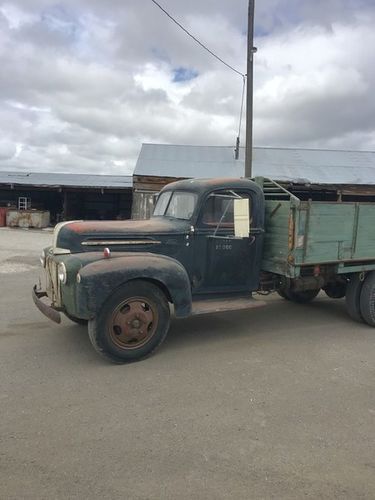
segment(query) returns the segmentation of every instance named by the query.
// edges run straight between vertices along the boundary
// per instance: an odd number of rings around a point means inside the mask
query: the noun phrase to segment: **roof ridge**
[[[263,146],[254,146],[254,149],[259,149],[282,150],[287,150],[291,151],[295,150],[300,151],[313,151],[326,152],[330,152],[359,153],[370,153],[375,154],[375,149],[374,151],[370,150],[361,150],[339,149],[331,149],[313,148],[291,147],[285,147]]]
[[[332,152],[361,153],[375,153],[375,151],[369,150],[342,149],[318,148],[311,148],[283,146],[254,146],[254,149],[278,150],[301,151],[309,151]],[[175,147],[209,148],[228,148],[235,149],[235,145],[212,145],[182,144],[160,143],[150,143],[146,142],[141,145],[150,146]],[[241,151],[245,149],[245,146],[240,146]]]
[[[132,177],[134,174],[104,174],[106,173],[98,174],[83,173],[57,172],[44,172],[40,171],[18,170],[11,171],[11,170],[0,170],[0,174],[29,176],[27,175],[40,175],[45,176],[45,175],[74,176],[79,176],[102,177]]]
[[[204,148],[208,148],[206,147],[213,148],[229,148],[233,149],[236,147],[233,145],[204,145],[184,144],[180,144],[160,143],[142,143],[142,145],[148,146],[152,146],[173,147],[185,147]],[[244,149],[243,147],[240,148]]]

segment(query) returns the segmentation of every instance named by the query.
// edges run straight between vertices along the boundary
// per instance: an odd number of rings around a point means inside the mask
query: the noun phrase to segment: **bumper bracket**
[[[45,302],[40,299],[47,296],[46,292],[37,289],[37,285],[34,285],[32,292],[33,301],[38,309],[47,317],[53,321],[57,323],[61,323],[61,316],[59,312]]]

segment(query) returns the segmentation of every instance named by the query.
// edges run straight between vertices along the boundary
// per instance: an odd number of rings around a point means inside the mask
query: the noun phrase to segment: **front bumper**
[[[32,292],[33,301],[38,309],[47,317],[53,321],[57,323],[61,323],[61,316],[59,312],[55,310],[52,306],[45,302],[40,299],[47,296],[47,292],[37,289],[37,285],[34,285]]]

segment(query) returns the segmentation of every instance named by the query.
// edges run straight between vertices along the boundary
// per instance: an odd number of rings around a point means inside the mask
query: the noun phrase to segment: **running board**
[[[245,296],[229,297],[211,298],[194,301],[192,305],[192,316],[207,314],[223,312],[239,310],[243,310],[262,307],[266,305],[265,301],[257,300],[248,295]]]

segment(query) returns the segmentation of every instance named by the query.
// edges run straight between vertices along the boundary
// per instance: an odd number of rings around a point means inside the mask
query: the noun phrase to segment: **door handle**
[[[250,235],[257,235],[265,233],[265,230],[262,228],[255,228],[250,230]]]

